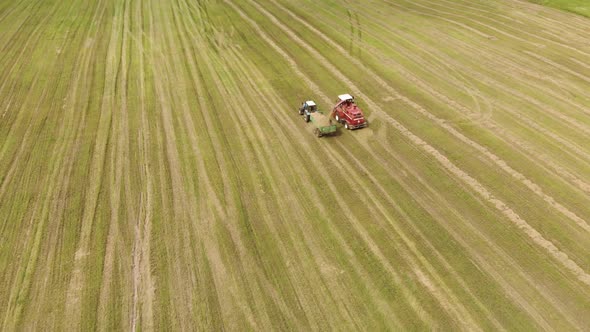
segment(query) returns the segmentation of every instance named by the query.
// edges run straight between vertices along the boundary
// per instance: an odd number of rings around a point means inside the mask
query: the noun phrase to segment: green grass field
[[[590,48],[590,18],[516,0],[391,0],[359,2],[336,0],[190,0],[0,1],[0,330],[464,330],[586,330],[590,325]],[[351,132],[339,126],[337,136],[317,138],[296,111],[303,100],[312,99],[328,112],[342,92],[354,95],[371,125]],[[588,14],[587,6],[572,3],[566,9]]]
[[[590,17],[590,2],[583,0],[530,0],[533,2],[553,7],[568,11]]]

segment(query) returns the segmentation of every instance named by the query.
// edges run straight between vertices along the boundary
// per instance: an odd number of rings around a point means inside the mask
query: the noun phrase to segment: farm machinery
[[[319,137],[335,133],[337,129],[336,124],[332,121],[331,117],[318,110],[316,103],[311,100],[309,100],[302,103],[302,105],[299,109],[299,114],[303,116],[305,122],[311,122],[315,127],[313,131],[316,136]]]
[[[333,116],[336,121],[343,124],[345,128],[350,130],[360,128],[366,127],[368,124],[361,109],[357,105],[354,100],[354,97],[349,94],[343,94],[338,96],[337,104],[334,107],[332,111]]]

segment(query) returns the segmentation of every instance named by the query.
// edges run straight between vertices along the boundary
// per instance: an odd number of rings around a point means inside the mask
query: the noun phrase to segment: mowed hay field
[[[47,1],[0,1],[0,330],[221,330],[588,330],[590,318],[590,19],[521,1],[448,0],[312,1],[299,0]],[[303,100],[314,99],[327,112],[341,93],[352,93],[370,121],[370,127],[318,139],[296,111]]]

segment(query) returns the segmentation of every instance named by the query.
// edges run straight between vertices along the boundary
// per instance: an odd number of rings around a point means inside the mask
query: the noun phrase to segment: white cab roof
[[[305,102],[308,106],[316,106],[315,102],[310,100]]]
[[[343,94],[338,96],[341,101],[351,100],[354,99],[350,94]]]

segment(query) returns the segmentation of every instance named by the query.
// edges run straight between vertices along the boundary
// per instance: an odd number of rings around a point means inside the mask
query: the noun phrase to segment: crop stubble
[[[5,26],[2,51],[0,183],[0,266],[5,267],[0,285],[0,314],[4,329],[47,327],[150,329],[166,327],[212,329],[250,329],[419,328],[513,329],[517,328],[574,329],[588,326],[589,282],[588,173],[590,152],[583,139],[590,131],[586,32],[590,21],[517,1],[481,2],[387,1],[364,7],[349,2],[319,3],[310,11],[307,3],[278,0],[145,2],[134,0],[116,3],[105,0],[85,6],[43,6],[30,0],[0,7],[0,27]],[[317,140],[295,110],[302,99],[314,98],[325,111],[341,91],[355,94],[372,122],[369,128]],[[56,22],[64,39],[43,39],[50,22]],[[40,62],[40,46],[57,55]],[[432,44],[437,38],[457,47]],[[20,249],[13,259],[10,246]]]

